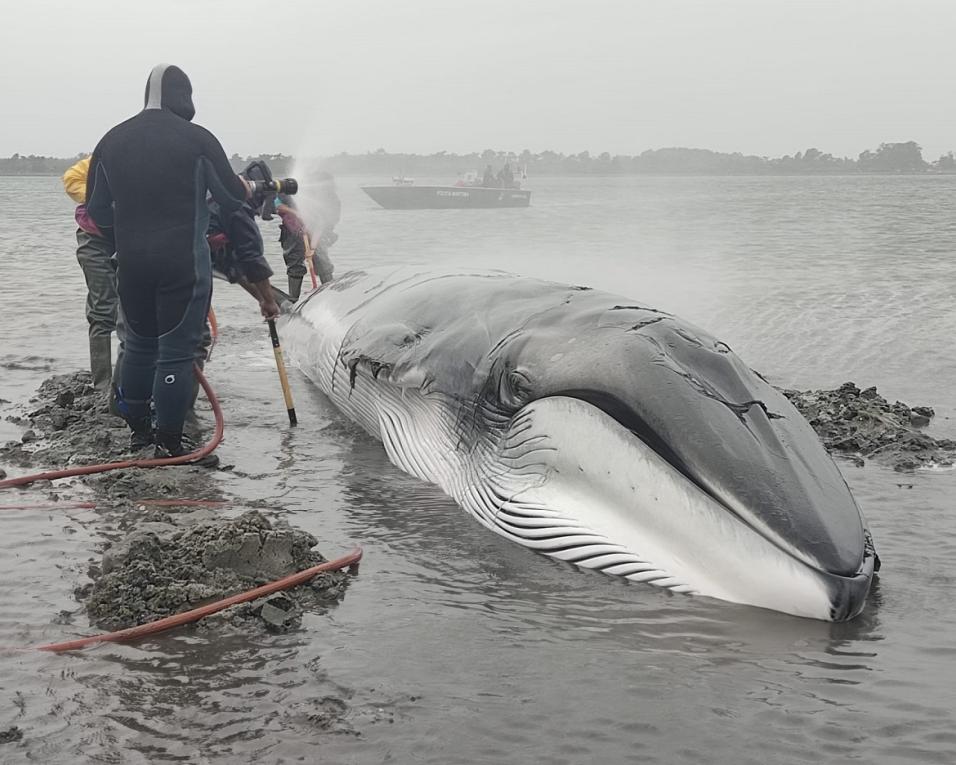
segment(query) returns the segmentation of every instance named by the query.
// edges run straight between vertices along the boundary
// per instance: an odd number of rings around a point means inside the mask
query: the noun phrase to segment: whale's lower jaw
[[[340,410],[382,442],[391,462],[407,473],[438,486],[487,528],[537,552],[586,568],[683,593],[692,593],[815,619],[840,621],[854,617],[863,607],[872,574],[872,555],[856,577],[835,577],[805,564],[728,512],[601,411],[577,399],[561,397],[542,398],[521,410],[515,417],[477,421],[450,397],[398,386],[361,365],[351,371],[340,365],[335,335],[314,328],[298,339],[296,361]]]

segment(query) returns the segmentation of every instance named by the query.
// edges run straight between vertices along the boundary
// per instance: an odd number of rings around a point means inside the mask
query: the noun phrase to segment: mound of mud
[[[85,607],[91,622],[107,630],[123,629],[185,611],[253,588],[326,561],[315,549],[316,538],[283,522],[272,522],[258,510],[234,518],[220,517],[214,507],[232,505],[234,500],[224,496],[213,471],[192,465],[161,468],[116,470],[46,486],[50,499],[68,499],[72,489],[82,485],[83,500],[95,499],[98,532],[115,540],[89,572],[92,583],[76,589],[76,597]],[[123,421],[110,413],[108,393],[94,390],[87,371],[49,377],[40,387],[21,416],[9,418],[26,429],[20,441],[12,441],[0,448],[0,464],[38,470],[128,459],[128,431]],[[272,631],[285,631],[299,626],[304,611],[322,608],[340,599],[347,585],[347,572],[325,572],[296,588],[232,608],[201,622],[210,626],[225,620],[247,629],[255,623]]]
[[[930,465],[952,465],[956,456],[956,441],[934,438],[923,431],[935,414],[932,408],[924,406],[911,407],[898,401],[891,404],[872,387],[861,390],[854,382],[846,382],[837,389],[808,391],[781,390],[804,416],[831,453],[847,457],[862,466],[866,457],[891,466],[898,471],[907,471]]]
[[[255,587],[327,560],[312,549],[318,541],[311,535],[278,522],[274,524],[256,510],[233,519],[206,520],[184,527],[162,522],[145,523],[104,552],[100,569],[91,571],[94,582],[85,606],[92,622],[109,630],[121,629],[176,614]],[[349,574],[339,571],[322,573],[303,586],[231,609],[228,618],[260,618],[272,630],[284,631],[298,626],[303,610],[338,601],[344,591]]]
[[[28,428],[19,442],[9,442],[0,449],[0,461],[23,466],[42,464],[61,467],[97,463],[116,458],[128,451],[128,431],[123,421],[109,412],[109,396],[107,392],[93,389],[88,371],[52,376],[42,383],[30,404],[38,406],[22,417],[8,419]]]

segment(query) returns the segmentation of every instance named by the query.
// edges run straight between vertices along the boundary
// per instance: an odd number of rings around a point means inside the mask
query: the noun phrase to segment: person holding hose
[[[181,456],[193,451],[194,445],[183,439],[183,423],[191,401],[194,381],[193,364],[202,334],[211,294],[211,262],[206,237],[209,220],[208,191],[224,211],[237,211],[251,194],[251,187],[232,171],[223,148],[211,132],[191,122],[195,113],[190,80],[179,67],[162,64],[152,69],[146,85],[144,110],[108,131],[93,151],[87,181],[87,212],[102,231],[112,230],[117,250],[119,299],[125,325],[125,347],[120,378],[119,407],[131,430],[131,448],[138,449],[155,442],[156,457]],[[260,310],[267,319],[274,316],[275,302],[261,301]],[[255,286],[261,295],[272,295],[268,278]],[[155,431],[151,415],[151,403],[155,413]]]

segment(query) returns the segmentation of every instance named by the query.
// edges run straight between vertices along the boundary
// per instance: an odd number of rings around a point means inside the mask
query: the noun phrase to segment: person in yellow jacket
[[[62,177],[65,191],[77,205],[75,216],[77,224],[77,259],[83,271],[87,286],[86,315],[89,326],[89,342],[90,364],[94,387],[103,390],[109,389],[112,377],[112,360],[111,335],[116,330],[118,306],[117,284],[115,263],[112,258],[115,248],[111,235],[104,235],[86,213],[86,194],[87,176],[90,160],[88,156],[71,166]]]

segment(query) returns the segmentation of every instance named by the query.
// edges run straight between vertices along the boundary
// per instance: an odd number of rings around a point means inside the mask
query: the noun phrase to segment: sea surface
[[[291,374],[300,427],[289,429],[266,333],[253,302],[236,288],[218,284],[215,302],[222,334],[207,373],[222,399],[228,423],[221,458],[237,468],[215,478],[243,511],[242,503],[265,500],[319,539],[319,549],[331,558],[360,543],[366,556],[342,603],[306,617],[301,629],[281,636],[189,628],[133,645],[107,646],[65,656],[8,649],[94,633],[73,595],[104,546],[97,510],[2,511],[0,534],[0,732],[16,724],[24,738],[0,746],[2,763],[569,763],[954,763],[956,753],[956,471],[900,473],[878,465],[839,463],[871,527],[884,567],[863,616],[835,626],[619,581],[540,557],[485,530],[437,490],[391,467],[380,444],[350,425],[297,371]],[[847,380],[938,413],[930,432],[956,438],[956,177],[532,178],[532,208],[520,210],[390,211],[379,209],[358,187],[376,179],[339,178],[344,213],[332,255],[339,273],[368,265],[411,264],[502,269],[609,290],[680,315],[716,335],[776,384],[805,388],[836,386]],[[72,207],[56,178],[0,178],[0,415],[17,413],[44,377],[86,365],[85,285],[76,260]],[[283,285],[275,224],[263,224],[269,255]],[[9,494],[9,502],[46,501],[47,489]],[[4,420],[0,440],[19,437],[22,429]]]

